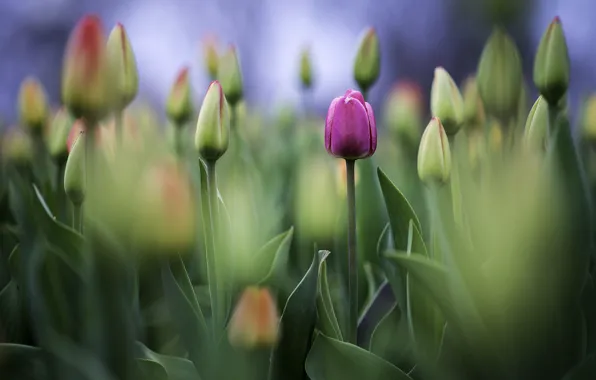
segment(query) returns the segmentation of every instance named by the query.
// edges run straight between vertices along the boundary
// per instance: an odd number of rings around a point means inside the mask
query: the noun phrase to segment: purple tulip
[[[348,90],[345,95],[334,99],[329,108],[325,126],[325,145],[328,153],[336,157],[351,160],[361,159],[373,155],[376,149],[377,141],[377,134],[375,118],[372,108],[364,99],[360,92],[353,90]]]

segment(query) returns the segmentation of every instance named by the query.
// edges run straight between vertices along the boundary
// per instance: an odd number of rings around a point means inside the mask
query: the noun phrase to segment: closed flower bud
[[[450,179],[451,169],[451,153],[446,132],[439,118],[433,117],[427,126],[422,136],[418,153],[418,161],[417,165],[419,177],[423,183],[428,185],[433,183],[444,184]]]
[[[109,66],[106,53],[106,44],[103,27],[98,17],[91,15],[80,20],[71,34],[67,44],[62,71],[62,102],[76,118],[82,118],[96,123],[101,118],[109,111],[111,94],[110,89],[111,82]]]
[[[302,51],[300,58],[300,79],[301,83],[304,88],[308,89],[312,87],[313,79],[312,67],[310,53],[308,49]]]
[[[166,105],[166,112],[168,117],[176,127],[182,127],[191,119],[193,110],[190,81],[189,76],[189,69],[185,67],[179,71],[179,72],[169,94]]]
[[[203,50],[203,57],[204,65],[210,78],[213,80],[217,79],[219,57],[217,40],[215,36],[209,36],[204,39],[202,46]]]
[[[76,205],[82,204],[85,198],[85,194],[86,190],[85,185],[85,134],[83,131],[77,138],[68,157],[65,169],[64,178],[64,189],[71,202]]]
[[[422,109],[423,105],[422,92],[417,83],[404,81],[397,84],[390,93],[386,101],[384,109],[384,115],[385,123],[396,136],[399,142],[404,145],[418,147],[419,142],[422,132]]]
[[[556,105],[566,92],[569,84],[570,72],[570,62],[567,45],[561,23],[559,17],[554,18],[541,40],[535,57],[533,74],[534,84],[550,105]]]
[[[596,143],[596,94],[591,94],[585,102],[583,108],[581,118],[581,132],[582,138],[593,143]]]
[[[107,53],[109,61],[114,88],[112,98],[116,110],[122,110],[132,102],[136,96],[138,91],[138,71],[135,56],[125,29],[123,25],[119,23],[113,28],[108,38],[107,45]]]
[[[30,163],[33,158],[33,145],[30,137],[25,132],[18,128],[14,127],[6,132],[3,137],[0,151],[3,161],[9,162],[18,165],[24,165]]]
[[[202,158],[207,161],[215,161],[221,157],[228,149],[230,124],[230,110],[221,86],[218,81],[213,81],[210,85],[206,94],[199,113],[195,137],[195,147]]]
[[[437,67],[434,72],[434,77],[431,90],[431,111],[433,116],[439,118],[448,135],[455,135],[459,130],[463,123],[464,115],[464,108],[462,96],[457,86],[447,71],[441,67]]]
[[[226,97],[231,107],[233,107],[243,98],[243,80],[239,62],[235,46],[230,46],[221,58],[219,62],[218,73],[218,79],[220,82]]]
[[[57,111],[52,120],[47,140],[48,150],[54,161],[61,165],[65,164],[69,151],[68,144],[69,135],[75,121],[66,108],[62,107]]]
[[[248,287],[243,292],[236,306],[228,328],[228,337],[230,344],[234,347],[246,349],[252,349],[262,347],[272,347],[277,343],[280,334],[279,327],[279,314],[274,299],[267,288]]]
[[[481,55],[477,71],[477,86],[486,111],[490,115],[505,120],[516,117],[520,92],[520,84],[523,80],[521,60],[518,49],[509,35],[502,28],[495,28],[488,40]]]
[[[375,28],[367,28],[361,38],[355,59],[354,66],[354,78],[358,84],[361,90],[366,92],[378,79],[380,72],[380,44]]]
[[[369,103],[365,102],[361,93],[353,90],[348,90],[345,95],[334,99],[329,108],[325,124],[325,145],[328,153],[336,157],[352,160],[366,158],[374,154],[377,144],[377,133],[375,117],[372,108]]]
[[[21,125],[33,133],[38,135],[42,134],[48,118],[49,110],[46,93],[41,83],[36,78],[28,77],[22,83],[20,88],[18,104],[19,108],[19,116]]]
[[[540,95],[531,109],[526,122],[524,132],[524,139],[527,143],[537,147],[542,147],[545,145],[548,134],[549,122],[549,118],[548,105],[545,99]]]
[[[464,122],[468,127],[475,128],[479,128],[483,126],[485,119],[484,107],[478,91],[478,87],[476,77],[470,75],[464,82],[462,86],[463,90],[464,114]]]

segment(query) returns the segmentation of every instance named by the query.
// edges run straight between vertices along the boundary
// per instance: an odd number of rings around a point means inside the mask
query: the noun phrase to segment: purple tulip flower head
[[[372,108],[369,103],[365,102],[361,93],[354,90],[349,90],[342,96],[334,99],[329,108],[325,125],[325,145],[328,153],[336,157],[351,160],[366,158],[372,156],[376,150],[377,142],[377,134],[375,118]]]

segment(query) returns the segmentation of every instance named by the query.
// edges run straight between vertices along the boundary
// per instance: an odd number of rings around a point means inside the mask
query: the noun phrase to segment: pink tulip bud
[[[377,144],[377,134],[375,118],[372,108],[369,103],[365,102],[361,93],[354,90],[348,90],[345,95],[334,99],[329,108],[325,125],[325,145],[328,153],[336,157],[352,160],[366,158],[374,154]]]

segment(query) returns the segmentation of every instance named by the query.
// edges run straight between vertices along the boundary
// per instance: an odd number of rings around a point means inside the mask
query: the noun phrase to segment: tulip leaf
[[[413,367],[412,344],[409,332],[407,320],[395,302],[392,306],[381,319],[379,323],[373,331],[369,348],[370,352],[384,359],[402,369],[409,370]]]
[[[318,334],[315,339],[306,361],[305,367],[307,373],[311,380],[325,380],[329,379],[356,380],[368,379],[373,380],[412,380],[409,376],[401,370],[390,363],[372,353],[352,344],[346,343]]]
[[[318,319],[321,323],[320,329],[325,334],[335,339],[343,340],[341,331],[334,309],[333,303],[329,289],[329,285],[327,277],[327,267],[325,261],[321,263],[321,268],[319,274],[319,282],[318,286],[317,309]]]
[[[294,230],[293,227],[275,237],[265,244],[256,254],[253,263],[253,267],[254,277],[257,281],[264,282],[274,281],[284,276],[286,271],[291,243]]]
[[[9,343],[0,343],[0,371],[3,379],[35,380],[45,377],[42,358],[43,353],[40,348],[31,346]]]
[[[586,357],[580,364],[575,367],[568,373],[564,376],[562,380],[593,380],[596,376],[596,353],[592,353],[592,354]]]
[[[326,259],[329,253],[328,251],[320,251],[315,254],[311,265],[297,286],[289,296],[281,316],[281,340],[272,355],[271,366],[271,373],[274,379],[294,380],[304,379],[304,362],[311,344],[311,335],[316,322],[316,301],[317,297],[319,272],[322,264]]]
[[[155,361],[147,359],[136,359],[137,369],[137,374],[138,378],[149,380],[168,380],[168,375],[164,367],[159,363]]]
[[[591,353],[596,352],[596,288],[592,276],[588,273],[582,294],[582,307],[586,325],[586,352]]]
[[[368,347],[373,333],[376,328],[382,319],[393,307],[396,302],[390,284],[386,281],[384,281],[377,290],[374,296],[368,305],[364,309],[360,317],[358,327],[358,334],[357,341],[359,346]]]
[[[22,295],[15,280],[10,280],[0,291],[0,320],[2,324],[0,327],[0,331],[3,339],[9,342],[22,342],[28,326],[26,324],[27,319],[24,314],[25,312]]]
[[[162,267],[162,278],[164,289],[164,294],[169,311],[174,324],[181,339],[183,345],[188,351],[189,358],[194,364],[197,371],[202,375],[206,372],[209,364],[209,358],[204,349],[210,340],[210,334],[204,317],[202,313],[184,266],[176,264],[179,270],[176,279],[171,266],[164,264]]]
[[[192,362],[186,359],[178,357],[159,354],[151,350],[140,342],[137,342],[137,355],[139,359],[145,359],[159,364],[164,369],[167,374],[167,377],[171,380],[196,380],[200,378]]]

